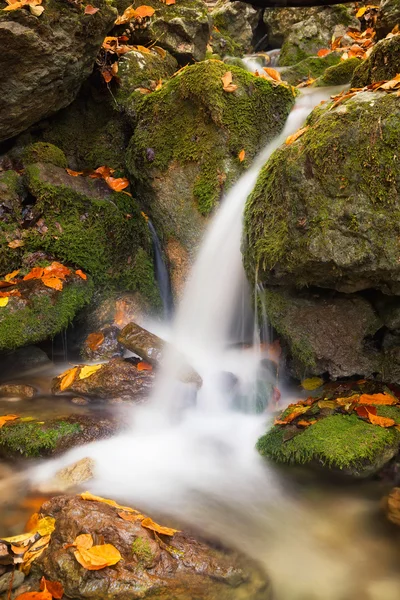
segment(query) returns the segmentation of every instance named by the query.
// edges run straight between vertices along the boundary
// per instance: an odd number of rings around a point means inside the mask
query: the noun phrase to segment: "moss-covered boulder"
[[[317,78],[323,75],[328,68],[339,64],[341,58],[339,53],[333,52],[323,57],[319,57],[315,56],[309,57],[290,67],[286,67],[282,69],[282,78],[292,85],[296,85],[311,78]]]
[[[162,232],[167,239],[173,237],[191,252],[196,248],[204,225],[204,219],[217,204],[222,194],[243,171],[264,144],[275,136],[282,128],[294,100],[293,90],[284,85],[277,85],[234,66],[228,66],[218,61],[207,61],[188,67],[168,82],[158,91],[144,97],[138,108],[138,122],[127,153],[127,166],[137,184],[141,197],[146,203],[158,231]],[[232,92],[224,91],[222,78],[229,70],[232,74],[233,84],[238,88]],[[237,156],[243,148],[246,153],[246,159],[242,164]]]
[[[397,454],[400,444],[400,408],[398,398],[386,387],[373,381],[360,380],[356,383],[350,381],[325,384],[321,391],[306,400],[291,405],[277,418],[273,427],[257,441],[257,450],[264,456],[279,463],[285,463],[293,465],[306,465],[313,468],[323,468],[358,478],[368,477],[376,473]]]
[[[37,163],[49,163],[62,168],[68,168],[68,163],[65,154],[61,149],[51,143],[43,142],[36,142],[25,148],[22,154],[22,162],[26,165]]]
[[[204,60],[210,33],[210,24],[207,6],[203,0],[180,0],[173,4],[162,3],[158,0],[146,0],[145,4],[154,8],[155,12],[146,26],[135,30],[133,40],[137,43],[146,44],[157,42],[157,45],[162,47],[173,55],[181,65],[190,62]],[[129,4],[136,8],[144,4],[142,0],[126,1],[118,0],[117,4],[120,14]]]
[[[271,284],[314,285],[348,293],[370,288],[380,289],[386,293],[400,293],[399,241],[400,237],[400,164],[397,158],[398,149],[400,105],[397,95],[380,92],[362,92],[334,106],[316,107],[309,119],[309,128],[294,144],[282,146],[274,153],[262,170],[255,188],[247,203],[245,214],[245,262],[248,274],[254,280],[256,271],[259,282]]]
[[[242,2],[232,2],[229,0],[219,0],[211,13],[212,22],[222,36],[226,36],[235,42],[236,50],[243,55],[252,51],[255,33],[261,17],[262,11]]]
[[[55,335],[67,327],[80,309],[90,301],[94,286],[90,280],[85,280],[71,270],[63,285],[62,290],[55,289],[44,284],[41,279],[22,280],[14,286],[6,287],[1,300],[5,301],[5,305],[0,306],[0,351],[11,350],[26,345],[44,340]]]
[[[321,11],[321,7],[312,7],[302,8],[298,7],[294,8],[272,8],[266,7],[263,14],[263,20],[266,30],[268,47],[272,49],[281,48],[285,40],[290,33],[294,24],[303,21]]]
[[[18,257],[8,245],[13,237],[16,221],[22,218],[22,208],[23,190],[22,177],[12,170],[0,173],[0,266],[0,273],[6,273],[15,269],[19,263]]]
[[[151,242],[146,221],[142,215],[136,201],[126,194],[113,192],[102,180],[71,176],[65,170],[50,164],[40,163],[26,167],[25,176],[27,188],[35,201],[32,210],[35,217],[42,219],[42,225],[39,229],[33,225],[24,231],[24,244],[17,252],[23,253],[43,250],[55,256],[63,262],[75,265],[91,275],[97,286],[113,288],[117,287],[140,292],[153,307],[158,306],[159,296],[154,277]]]
[[[291,27],[290,32],[283,44],[279,60],[280,66],[287,66],[296,64],[308,57],[317,55],[318,50],[330,47],[332,36],[336,37],[343,36],[350,26],[360,29],[360,23],[353,15],[353,7],[349,5],[326,6],[321,10],[314,13],[303,21],[296,23]]]
[[[318,78],[314,85],[317,87],[328,86],[335,86],[347,84],[351,81],[354,71],[361,65],[361,59],[354,57],[356,58],[350,58],[346,60],[341,60],[338,64],[328,67],[324,73]]]
[[[376,25],[376,27],[379,37],[384,37],[393,30],[395,26],[400,24],[400,0],[383,0],[380,4],[380,8]]]
[[[120,79],[120,83],[116,91],[115,95],[118,105],[128,113],[134,114],[135,101],[141,98],[146,91],[150,92],[155,90],[160,81],[163,82],[174,74],[178,69],[178,64],[175,58],[169,53],[164,50],[165,54],[153,49],[145,52],[139,49],[127,53],[120,58],[118,75]]]
[[[382,81],[389,80],[395,77],[400,71],[400,34],[390,38],[382,40],[374,46],[369,57],[361,63],[359,67],[355,70],[351,83],[351,87],[363,87],[372,83]]]
[[[335,294],[322,290],[313,292],[290,290],[280,287],[269,287],[264,292],[265,307],[270,322],[278,333],[281,340],[287,348],[290,359],[290,372],[301,380],[304,376],[321,375],[328,372],[333,378],[357,375],[368,376],[381,371],[380,358],[378,352],[367,342],[383,325],[371,304],[365,299],[356,295]]]
[[[85,15],[82,6],[55,0],[49,0],[42,15],[38,18],[25,9],[8,12],[1,11],[0,20],[0,45],[2,49],[0,60],[1,72],[7,75],[7,84],[2,92],[0,100],[0,141],[13,137],[33,124],[66,106],[74,100],[81,85],[91,72],[103,40],[115,20],[116,10],[105,0],[95,0],[94,5],[99,9],[96,14]],[[7,6],[5,2],[1,2],[1,8]]]

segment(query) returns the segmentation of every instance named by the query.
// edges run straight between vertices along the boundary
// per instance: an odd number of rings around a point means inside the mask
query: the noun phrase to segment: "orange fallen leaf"
[[[136,16],[142,18],[151,17],[155,14],[155,9],[150,6],[144,5],[140,6],[136,9]]]
[[[137,370],[140,371],[152,371],[153,369],[152,365],[146,362],[142,361],[137,364]]]
[[[64,279],[71,274],[71,270],[69,268],[58,262],[54,261],[48,266],[44,268],[43,277],[51,276],[60,278]]]
[[[245,159],[246,153],[244,149],[243,149],[239,152],[238,157],[240,162],[243,162]]]
[[[62,291],[63,287],[63,283],[61,279],[57,277],[47,276],[49,277],[42,277],[42,281],[45,286],[54,289],[58,291]]]
[[[377,416],[369,412],[368,416],[371,423],[379,426],[385,428],[391,427],[395,425],[395,421],[393,419],[385,417]]]
[[[90,333],[86,339],[86,344],[92,351],[96,351],[101,345],[104,341],[104,335],[101,333]]]
[[[78,536],[77,537],[72,545],[75,546],[79,549],[83,548],[87,550],[93,547],[94,541],[93,543],[93,538],[91,534],[82,534]]]
[[[303,420],[301,420],[297,422],[297,425],[301,427],[305,427],[306,428],[316,423],[318,421],[314,420],[310,421]]]
[[[17,415],[6,415],[4,416],[0,416],[0,428],[4,426],[6,422],[13,421],[19,418],[19,416]]]
[[[4,278],[5,282],[9,283],[13,281],[18,274],[19,274],[20,270],[18,269],[4,276]]]
[[[366,394],[362,394],[359,399],[359,404],[376,405],[388,405],[386,406],[394,405],[398,403],[398,399],[390,394],[385,392],[386,393]]]
[[[135,513],[139,514],[137,510],[133,509],[130,507],[122,506],[113,500],[107,499],[97,496],[94,495],[89,492],[85,492],[80,495],[82,499],[89,501],[92,501],[104,503],[108,505],[122,510],[128,512]]]
[[[111,544],[106,544],[102,545],[94,546],[89,549],[84,549],[82,546],[73,553],[77,561],[87,570],[100,570],[106,567],[115,565],[121,560],[122,556],[115,546]]]
[[[75,171],[68,168],[66,168],[66,172],[71,176],[77,177],[78,176],[83,175],[83,171]]]
[[[108,186],[113,190],[117,192],[119,192],[129,186],[129,180],[125,178],[114,178],[110,176],[111,177],[106,177],[105,180]]]
[[[232,83],[232,73],[231,71],[227,71],[221,79],[223,84],[223,87],[224,91],[229,92],[233,92],[237,90],[238,86]]]
[[[8,247],[12,248],[13,249],[24,246],[24,242],[25,241],[16,239],[8,243]]]
[[[87,275],[81,270],[76,270],[75,273],[84,280],[87,280]]]
[[[52,595],[49,591],[45,590],[44,590],[40,592],[27,592],[19,595],[14,599],[17,600],[52,600]]]
[[[276,70],[272,68],[268,67],[264,67],[263,69],[269,76],[269,77],[278,82],[282,81],[280,73]]]
[[[118,512],[118,516],[124,520],[130,522],[135,522],[139,520],[141,520],[140,521],[147,517],[146,516],[139,513],[137,514],[122,512]]]
[[[143,527],[151,530],[162,535],[172,536],[179,531],[174,529],[162,526],[153,521],[150,517],[146,517],[146,518],[142,520],[141,525]]]
[[[25,529],[26,532],[30,532],[37,527],[40,517],[39,513],[36,512],[31,515],[26,524]]]
[[[295,405],[292,411],[283,419],[276,419],[274,423],[276,425],[286,425],[290,423],[297,417],[307,412],[310,408],[310,406],[307,406]]]
[[[317,53],[317,56],[320,57],[324,57],[331,53],[331,50],[330,50],[326,48],[322,48],[324,49],[320,49]]]
[[[84,14],[88,15],[92,15],[98,12],[100,9],[93,6],[89,4],[85,7]]]
[[[60,386],[60,391],[63,391],[72,385],[76,378],[77,373],[79,369],[78,367],[74,367],[74,368],[68,370],[64,375],[61,381]]]
[[[292,135],[288,136],[285,142],[286,145],[290,145],[293,143],[306,132],[309,128],[309,126],[303,127],[305,128],[300,129]]]
[[[36,267],[32,269],[31,270],[23,279],[25,281],[33,279],[41,279],[42,275],[43,277],[44,269],[41,267]]]
[[[50,581],[42,577],[40,584],[40,590],[43,591],[47,590],[50,593],[54,600],[61,600],[64,594],[64,590],[61,583],[57,582]]]

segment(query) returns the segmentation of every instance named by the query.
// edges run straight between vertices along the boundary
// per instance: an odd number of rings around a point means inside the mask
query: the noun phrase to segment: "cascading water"
[[[96,462],[96,477],[89,487],[95,493],[112,496],[152,512],[167,514],[181,525],[186,524],[239,549],[262,564],[271,576],[277,600],[348,600],[368,596],[353,594],[354,569],[361,568],[353,538],[349,544],[345,518],[338,519],[331,506],[332,527],[328,532],[316,505],[310,513],[292,491],[285,490],[278,475],[257,454],[254,443],[266,427],[266,415],[251,414],[250,409],[254,404],[254,387],[259,376],[260,354],[237,344],[252,337],[250,294],[244,273],[241,254],[242,216],[245,203],[255,184],[259,171],[272,152],[292,133],[299,128],[312,108],[332,91],[309,90],[298,99],[282,134],[265,148],[253,166],[227,195],[211,224],[188,282],[185,294],[168,339],[179,352],[170,351],[152,399],[147,405],[133,409],[131,430],[116,438],[73,450],[61,459],[39,467],[34,479],[46,479],[61,467],[89,455]],[[197,394],[190,386],[177,382],[176,375],[181,365],[182,355],[203,377],[203,386]],[[245,406],[247,415],[236,409]]]
[[[161,244],[156,231],[151,221],[148,219],[148,226],[151,234],[153,245],[155,268],[155,274],[162,302],[163,303],[164,315],[165,320],[169,320],[172,314],[173,308],[171,285],[170,279],[167,267],[163,259]]]

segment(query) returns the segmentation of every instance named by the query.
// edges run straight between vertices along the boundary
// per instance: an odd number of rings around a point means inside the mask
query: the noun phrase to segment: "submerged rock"
[[[351,83],[351,87],[363,87],[372,83],[388,80],[390,80],[400,73],[400,34],[390,38],[382,40],[374,46],[371,53],[368,58],[361,62],[360,66],[355,70]]]
[[[385,500],[386,509],[386,513],[388,520],[398,526],[400,526],[400,488],[398,487],[393,488],[393,489]]]
[[[41,509],[42,514],[56,518],[56,529],[52,535],[49,548],[34,563],[47,579],[61,582],[67,596],[79,600],[111,596],[116,600],[177,597],[181,600],[192,600],[196,597],[206,600],[222,599],[231,600],[265,600],[270,597],[269,583],[261,570],[235,553],[217,549],[182,532],[177,532],[173,537],[155,536],[153,532],[141,526],[140,521],[132,522],[124,520],[118,516],[118,509],[99,502],[84,500],[80,497],[60,496],[44,504]],[[74,557],[74,548],[66,548],[80,533],[89,533],[96,539],[98,535],[106,543],[114,545],[122,555],[122,559],[115,566],[96,571],[89,571],[83,568]]]
[[[34,493],[47,494],[57,494],[64,493],[68,490],[72,489],[89,481],[95,476],[95,461],[90,458],[84,458],[58,471],[52,479],[35,484],[32,485]]]
[[[128,150],[127,165],[130,172],[135,179],[142,198],[150,209],[152,220],[167,244],[171,237],[179,242],[188,252],[193,254],[199,242],[205,223],[204,217],[216,206],[222,194],[236,179],[265,143],[273,138],[282,128],[294,100],[292,90],[282,85],[276,85],[234,66],[230,67],[217,61],[206,61],[186,68],[158,91],[143,97],[138,110],[138,122]],[[222,77],[230,70],[236,90],[232,92],[224,91]],[[246,153],[246,159],[242,164],[237,156],[243,148]]]
[[[49,0],[42,15],[38,18],[26,10],[2,11],[0,18],[0,44],[2,51],[0,59],[1,71],[7,75],[7,83],[0,99],[0,141],[13,137],[41,119],[50,115],[71,103],[76,96],[82,83],[91,73],[100,47],[116,16],[116,11],[105,0],[98,0],[94,3],[99,10],[94,15],[85,15],[81,7],[55,0]]]
[[[254,50],[254,44],[255,33],[261,17],[262,11],[248,4],[245,4],[239,1],[233,2],[229,0],[219,0],[211,13],[212,21],[218,32],[212,32],[213,37],[219,32],[222,37],[226,37],[229,41],[233,42],[233,48],[235,55],[240,55],[247,54]]]
[[[35,388],[29,385],[19,384],[0,384],[0,398],[13,398],[17,397],[23,399],[30,399],[34,397],[36,393]]]

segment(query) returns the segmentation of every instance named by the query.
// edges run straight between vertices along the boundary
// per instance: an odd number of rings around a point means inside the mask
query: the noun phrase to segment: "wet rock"
[[[385,36],[393,30],[395,26],[400,23],[400,4],[399,0],[382,0],[380,4],[380,8],[377,19],[376,28],[378,35],[381,38]]]
[[[220,200],[223,192],[229,188],[266,142],[274,137],[282,128],[293,101],[292,92],[283,86],[276,86],[237,67],[226,65],[216,61],[205,61],[184,69],[179,76],[173,78],[156,93],[145,96],[141,102],[136,130],[131,140],[127,156],[127,167],[137,183],[137,189],[146,205],[150,207],[153,224],[168,245],[170,237],[178,241],[192,257],[195,252],[203,232],[207,217]],[[238,90],[232,93],[224,92],[221,79],[227,71],[232,71],[233,84],[238,86]],[[246,148],[246,160],[242,164],[238,159],[238,152]],[[154,158],[149,162],[147,152],[150,147],[154,150]]]
[[[279,60],[279,66],[286,66],[293,65],[310,56],[316,56],[318,51],[323,48],[329,48],[331,42],[332,36],[336,37],[343,36],[350,26],[360,30],[360,22],[353,16],[354,8],[350,5],[336,5],[327,7],[312,14],[303,21],[296,23],[291,27],[290,32],[283,44]]]
[[[9,378],[10,369],[12,369],[16,372],[20,372],[32,369],[43,368],[51,364],[47,354],[42,350],[35,346],[26,346],[6,354],[2,355],[0,363],[0,376],[3,378]]]
[[[81,351],[82,358],[89,361],[104,360],[109,360],[113,358],[123,356],[124,350],[123,346],[118,342],[119,328],[115,326],[105,326],[93,334],[90,334],[84,341]]]
[[[100,47],[116,16],[116,11],[106,1],[100,0],[94,3],[99,10],[95,15],[86,15],[78,7],[71,5],[62,6],[56,0],[50,0],[39,19],[26,10],[21,10],[3,13],[0,18],[0,45],[3,49],[0,60],[2,72],[7,73],[8,83],[3,92],[0,102],[0,139],[4,140],[14,136],[41,119],[70,104],[76,96],[82,83],[91,73]]]
[[[222,37],[225,37],[233,42],[234,49],[234,54],[242,55],[251,52],[254,48],[253,44],[256,30],[261,17],[262,11],[242,2],[232,2],[229,0],[219,0],[211,13],[211,18],[214,25],[218,30]],[[213,29],[212,36],[214,37],[216,32]]]
[[[400,34],[387,39],[381,40],[373,48],[371,53],[368,58],[361,62],[360,66],[355,70],[351,83],[351,87],[363,87],[375,82],[389,80],[395,77],[400,71]]]
[[[93,479],[95,471],[95,461],[89,458],[85,458],[73,464],[58,471],[52,479],[33,486],[36,493],[45,494],[60,494],[65,492],[92,479]]]
[[[190,62],[204,60],[210,32],[210,26],[207,7],[203,0],[181,0],[175,4],[163,5],[157,0],[146,0],[146,5],[153,7],[156,11],[146,28],[134,30],[134,42],[142,44],[152,43],[156,40],[157,44],[172,54],[180,64],[186,64]],[[134,0],[133,5],[135,9],[142,4],[142,0]]]
[[[282,79],[283,79],[292,85],[296,85],[304,81],[307,81],[310,77],[315,78],[322,76],[329,68],[340,63],[341,54],[333,52],[324,57],[316,57],[318,56],[309,57],[290,67],[282,68]]]
[[[5,575],[0,576],[0,594],[7,593],[10,589],[13,590],[21,586],[25,579],[25,575],[20,571],[13,571],[3,574]]]
[[[385,502],[386,506],[386,513],[388,520],[396,525],[400,526],[400,488],[396,486],[390,493]]]
[[[0,543],[0,565],[8,565],[13,563],[13,560],[9,553],[8,547],[5,543]]]
[[[137,402],[141,402],[147,399],[153,387],[155,375],[153,371],[139,370],[136,365],[140,361],[133,361],[117,358],[111,360],[107,363],[103,364],[101,368],[87,378],[81,379],[77,378],[65,391],[69,393],[78,394],[91,398],[104,399],[108,399],[119,398],[128,401]],[[57,394],[61,392],[60,386],[63,374],[53,380],[53,393]]]
[[[140,522],[132,523],[117,517],[118,510],[99,502],[85,501],[78,497],[60,496],[42,505],[41,513],[56,518],[56,526],[49,547],[35,563],[47,579],[59,581],[64,587],[65,593],[68,597],[79,599],[99,598],[111,594],[117,600],[152,598],[155,594],[161,597],[178,597],[182,600],[192,600],[195,596],[207,600],[219,598],[258,600],[269,598],[269,586],[264,574],[255,566],[248,563],[236,554],[219,550],[197,540],[182,532],[176,533],[172,538],[156,540],[152,532],[140,526]],[[74,558],[74,549],[64,547],[82,533],[90,533],[93,537],[100,536],[107,543],[113,544],[124,558],[113,567],[94,572],[85,570]]]
[[[334,378],[356,375],[370,376],[380,370],[380,359],[377,352],[368,348],[368,338],[373,336],[383,325],[369,301],[355,295],[332,294],[323,290],[314,293],[302,292],[277,287],[266,289],[264,295],[266,310],[271,323],[287,345],[292,359],[290,367],[293,374],[300,378],[304,377],[305,372],[309,375],[320,375],[327,372]]]
[[[74,397],[71,399],[71,403],[72,403],[79,406],[84,406],[89,404],[90,402],[89,400],[78,396],[79,397]]]
[[[174,238],[170,238],[166,246],[165,250],[168,260],[171,279],[171,285],[174,299],[181,299],[185,285],[190,271],[191,263],[188,251],[176,240]]]
[[[18,384],[0,384],[0,397],[12,398],[17,397],[23,399],[30,399],[34,397],[36,393],[36,391],[34,387],[28,385]]]
[[[398,249],[400,213],[400,164],[397,158],[397,146],[399,107],[398,98],[393,94],[363,92],[333,108],[330,104],[315,108],[308,121],[310,128],[294,144],[283,146],[274,153],[262,171],[255,188],[247,203],[245,217],[246,244],[245,249],[245,264],[252,280],[258,264],[258,281],[266,284],[292,285],[300,288],[313,285],[348,293],[369,289],[380,289],[386,294],[398,294],[400,290],[400,264],[398,258]]]
[[[33,421],[22,422],[18,421],[9,422],[0,429],[0,456],[7,459],[19,457],[28,458],[46,457],[59,454],[71,448],[101,439],[111,437],[122,427],[118,421],[104,416],[75,415],[64,418],[53,419],[45,422]]]

